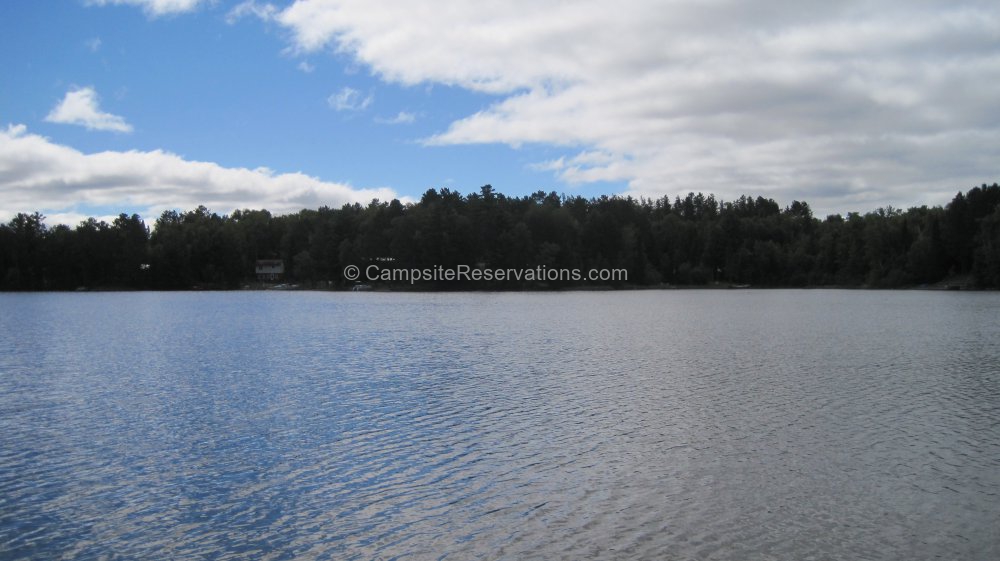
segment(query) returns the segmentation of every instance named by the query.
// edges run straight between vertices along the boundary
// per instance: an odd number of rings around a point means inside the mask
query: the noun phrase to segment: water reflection
[[[834,291],[680,291],[672,292],[529,294],[395,294],[261,293],[0,295],[0,550],[6,558],[226,557],[266,559],[511,558],[992,558],[998,556],[1000,519],[1000,353],[995,345],[1000,297],[994,294]]]

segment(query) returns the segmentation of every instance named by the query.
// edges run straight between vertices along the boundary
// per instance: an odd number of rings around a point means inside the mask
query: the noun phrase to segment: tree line
[[[770,198],[744,196],[729,202],[701,193],[655,200],[613,196],[587,199],[540,192],[521,197],[505,196],[487,185],[466,196],[449,189],[430,189],[415,203],[374,201],[276,216],[265,210],[240,210],[222,216],[201,206],[188,212],[164,211],[151,230],[138,215],[121,214],[110,223],[90,218],[73,228],[63,225],[48,227],[41,213],[21,213],[0,227],[0,290],[70,290],[82,288],[156,289],[235,288],[255,283],[255,262],[260,259],[281,259],[287,281],[307,286],[350,286],[342,274],[346,265],[417,268],[467,266],[497,268],[626,269],[629,285],[701,285],[720,283],[781,287],[828,286],[904,287],[938,283],[962,275],[980,287],[1000,287],[1000,185],[982,185],[955,196],[944,208],[921,206],[904,211],[890,207],[817,219],[806,202],[795,201],[783,208]],[[573,282],[527,283],[509,279],[478,288],[513,289],[570,286]],[[463,288],[460,282],[422,288]]]

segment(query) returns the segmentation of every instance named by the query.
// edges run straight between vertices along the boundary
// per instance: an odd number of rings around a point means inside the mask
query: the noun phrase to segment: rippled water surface
[[[985,293],[819,291],[649,291],[535,294],[208,293],[0,294],[0,559],[15,559],[993,559],[1000,559],[1000,295]]]

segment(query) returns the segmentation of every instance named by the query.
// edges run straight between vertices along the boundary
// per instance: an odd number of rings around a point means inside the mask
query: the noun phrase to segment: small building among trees
[[[284,265],[282,260],[278,259],[265,259],[256,261],[255,271],[257,280],[261,282],[281,280],[284,274]]]

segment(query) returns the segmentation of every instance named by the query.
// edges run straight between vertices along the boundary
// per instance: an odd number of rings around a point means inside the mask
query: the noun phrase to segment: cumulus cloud
[[[192,11],[206,0],[87,0],[88,5],[102,6],[111,5],[125,5],[141,7],[148,16],[155,17],[178,14]]]
[[[370,106],[374,99],[372,94],[364,96],[358,90],[348,87],[344,87],[338,92],[330,96],[327,101],[330,106],[338,111],[360,111],[365,109]]]
[[[390,200],[397,197],[395,192],[387,188],[359,189],[343,184],[324,181],[301,173],[277,173],[268,169],[227,168],[211,162],[191,161],[164,151],[110,151],[86,154],[38,135],[29,133],[24,125],[14,125],[0,131],[0,219],[4,222],[18,212],[44,211],[51,217],[70,219],[81,215],[75,209],[80,206],[144,208],[140,215],[156,218],[165,209],[191,209],[202,204],[217,212],[229,212],[238,208],[264,208],[279,214],[327,205],[334,207],[353,202],[366,203],[375,198]]]
[[[98,97],[94,89],[89,87],[70,90],[59,104],[57,104],[45,118],[47,122],[79,125],[91,130],[113,131],[127,133],[133,131],[132,126],[125,121],[123,117],[100,111]]]
[[[567,182],[625,181],[629,193],[653,196],[703,190],[731,197],[743,193],[763,193],[783,200],[806,199],[818,210],[862,210],[884,204],[944,203],[956,191],[997,177],[1000,147],[1000,55],[997,50],[1000,8],[994,1],[942,0],[869,2],[698,0],[637,0],[607,1],[512,0],[470,3],[458,0],[441,0],[430,5],[406,0],[297,0],[273,16],[289,32],[293,50],[302,53],[325,51],[345,52],[385,80],[407,85],[440,83],[499,96],[495,104],[455,122],[426,142],[433,144],[504,143],[515,147],[529,143],[564,146],[577,155],[539,164]]]

